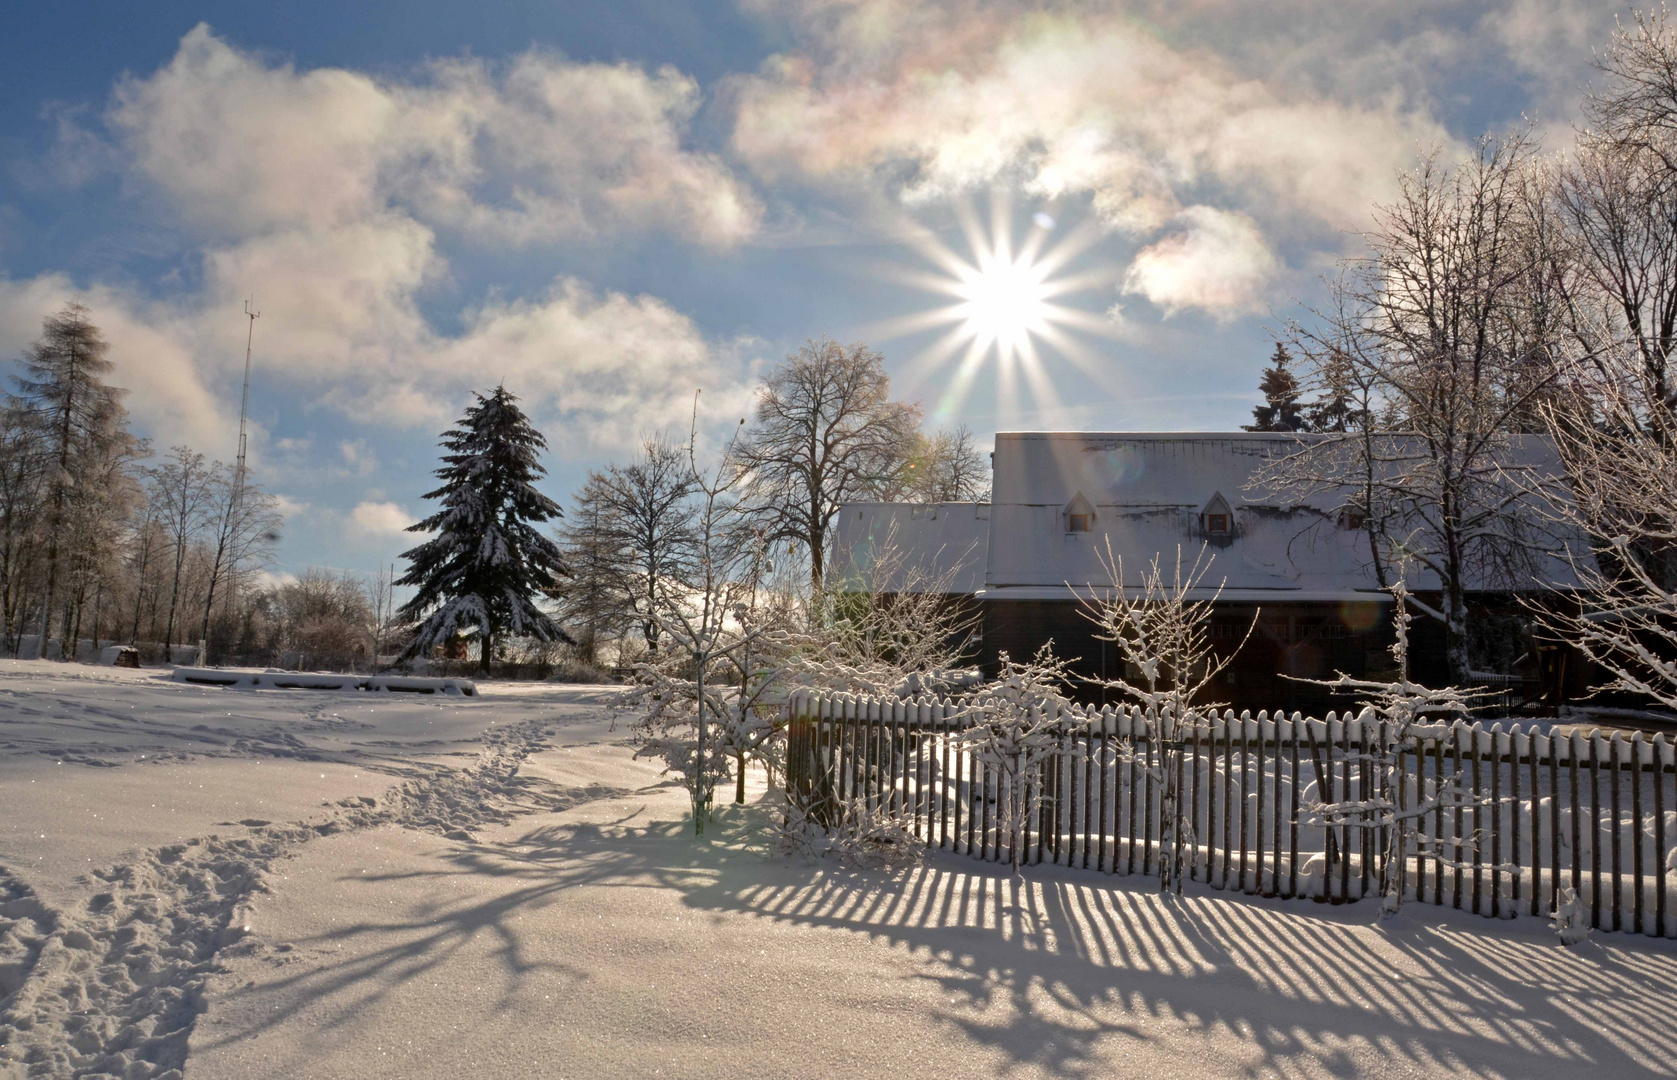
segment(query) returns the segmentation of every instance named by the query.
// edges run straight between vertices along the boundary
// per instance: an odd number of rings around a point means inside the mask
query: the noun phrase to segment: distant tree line
[[[205,640],[211,662],[294,663],[335,667],[370,662],[380,625],[378,593],[356,576],[311,570],[293,580],[275,581],[267,573],[283,522],[274,499],[248,476],[183,444],[159,454],[131,431],[122,388],[109,385],[111,347],[86,307],[72,302],[44,319],[41,336],[19,360],[11,391],[0,405],[0,652],[73,660],[80,649],[133,644],[152,662]]]

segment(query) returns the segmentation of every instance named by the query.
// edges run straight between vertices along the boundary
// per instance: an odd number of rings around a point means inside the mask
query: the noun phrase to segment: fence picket
[[[1107,863],[1107,843],[1109,831],[1115,830],[1116,816],[1109,804],[1109,788],[1108,771],[1111,766],[1110,755],[1111,730],[1115,725],[1117,719],[1110,707],[1102,710],[1101,717],[1099,770],[1098,770],[1100,789],[1099,803],[1100,829],[1098,844],[1097,867],[1104,871],[1116,871],[1116,854],[1111,865]]]
[[[1632,813],[1631,822],[1633,842],[1633,931],[1638,934],[1644,934],[1644,843],[1642,823],[1642,754],[1644,735],[1635,731],[1630,740],[1631,762],[1631,797]]]
[[[1265,851],[1265,809],[1266,745],[1264,735],[1264,723],[1268,712],[1261,711],[1255,722],[1256,758],[1255,784],[1256,788],[1255,825],[1255,878],[1253,891],[1260,895],[1264,893]]]
[[[1656,883],[1655,904],[1655,936],[1666,936],[1667,881],[1668,861],[1666,849],[1664,791],[1665,762],[1667,743],[1664,733],[1656,733],[1652,741],[1655,838],[1654,858]]]
[[[1600,929],[1600,913],[1602,892],[1601,857],[1601,842],[1600,757],[1597,746],[1601,742],[1598,730],[1591,732],[1588,738],[1590,781],[1591,827],[1591,924],[1593,929]]]
[[[1503,861],[1503,757],[1499,752],[1498,741],[1503,733],[1503,724],[1491,724],[1491,918],[1498,919],[1503,913],[1503,875],[1497,866]],[[1474,911],[1479,911],[1479,864],[1474,859]],[[1473,825],[1479,825],[1479,818],[1475,817]],[[1474,762],[1480,759],[1474,752]]]
[[[1301,722],[1307,723],[1296,710],[1289,720],[1291,752],[1290,804],[1289,825],[1290,832],[1289,847],[1288,896],[1298,896],[1299,836],[1299,778],[1300,760],[1299,747]]]
[[[1343,714],[1340,719],[1341,747],[1341,786],[1339,792],[1339,801],[1350,801],[1353,764],[1351,750],[1351,719]],[[1340,829],[1340,900],[1349,902],[1349,878],[1352,828],[1348,821]],[[1357,797],[1361,797],[1360,790]]]

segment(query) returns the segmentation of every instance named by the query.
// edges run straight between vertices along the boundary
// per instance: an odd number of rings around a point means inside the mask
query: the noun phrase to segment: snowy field
[[[487,685],[479,698],[418,698],[338,692],[232,690],[171,684],[153,672],[0,661],[0,1077],[499,1077],[1428,1076],[1543,1077],[1677,1075],[1677,948],[1614,934],[1569,951],[1536,919],[1502,922],[1435,912],[1376,930],[1372,909],[1201,895],[1160,899],[1152,881],[1037,867],[1017,890],[1002,868],[944,855],[894,879],[766,857],[756,809],[725,807],[717,840],[700,846],[687,835],[684,795],[631,755],[597,688]]]

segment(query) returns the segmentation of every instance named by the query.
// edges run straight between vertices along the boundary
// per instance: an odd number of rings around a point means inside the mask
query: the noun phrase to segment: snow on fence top
[[[1416,742],[1460,746],[1463,754],[1498,755],[1537,753],[1547,758],[1552,752],[1564,763],[1576,754],[1581,761],[1591,744],[1599,748],[1598,764],[1617,759],[1627,764],[1636,756],[1645,767],[1677,768],[1677,741],[1664,735],[1594,730],[1552,736],[1534,724],[1527,729],[1516,723],[1505,729],[1500,722],[1487,724],[1457,719],[1412,727]],[[1208,714],[1200,737],[1283,745],[1348,742],[1354,745],[1378,738],[1378,719],[1371,710],[1328,712],[1324,719],[1264,710],[1257,712],[1228,710]],[[792,718],[865,721],[904,724],[917,729],[958,730],[969,727],[982,710],[982,703],[930,698],[901,699],[801,690],[792,693],[787,707]],[[1067,726],[1092,735],[1146,743],[1149,736],[1145,709],[1132,705],[1080,706],[1074,704],[1055,707]]]
[[[176,667],[171,678],[177,682],[235,688],[347,690],[476,696],[475,682],[466,679],[399,676],[367,676],[267,671],[257,672],[203,668]]]

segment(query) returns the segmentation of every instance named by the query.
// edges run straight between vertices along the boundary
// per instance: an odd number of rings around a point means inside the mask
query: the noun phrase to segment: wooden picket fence
[[[1677,747],[1663,735],[1597,731],[1560,734],[1459,722],[1435,725],[1403,746],[1398,759],[1407,793],[1460,785],[1474,794],[1470,804],[1429,811],[1426,831],[1445,845],[1431,853],[1410,853],[1405,867],[1406,899],[1498,917],[1551,914],[1561,888],[1574,888],[1595,928],[1666,937],[1677,936],[1671,886],[1677,875]],[[855,798],[902,816],[928,845],[987,860],[1011,861],[1015,844],[1023,845],[1020,862],[1047,862],[1119,874],[1158,874],[1161,830],[1157,754],[1140,711],[1121,707],[1061,709],[1057,749],[1025,779],[1029,826],[1017,837],[1006,826],[1005,801],[1018,796],[956,736],[969,722],[969,706],[946,700],[892,700],[799,692],[788,702],[787,793],[827,820],[836,820]],[[1387,845],[1373,821],[1327,826],[1307,809],[1319,790],[1328,803],[1355,802],[1374,789],[1373,748],[1381,734],[1374,714],[1310,717],[1227,712],[1180,739],[1180,793],[1193,833],[1185,838],[1194,880],[1248,893],[1346,903],[1376,893]]]

